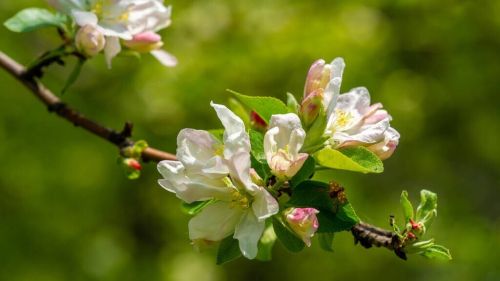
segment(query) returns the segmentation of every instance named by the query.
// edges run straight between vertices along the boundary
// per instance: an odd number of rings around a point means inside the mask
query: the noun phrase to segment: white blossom
[[[265,133],[264,140],[264,150],[268,164],[271,169],[272,173],[282,180],[290,179],[298,172],[304,163],[308,156],[308,154],[299,152],[304,142],[306,134],[301,125],[299,117],[293,113],[289,113],[287,114],[282,114],[272,115],[269,126],[271,128]]]
[[[158,169],[164,178],[159,180],[159,184],[167,190],[176,194],[177,197],[188,203],[213,199],[216,201],[208,205],[189,221],[189,235],[191,240],[200,240],[219,241],[232,234],[234,238],[239,240],[239,246],[244,256],[251,259],[256,257],[258,250],[257,246],[265,226],[265,219],[277,213],[279,209],[278,203],[264,188],[253,183],[250,176],[250,142],[243,121],[223,105],[212,104],[225,129],[222,143],[206,131],[190,129],[185,129],[180,132],[177,141],[177,161],[161,161],[158,165]]]

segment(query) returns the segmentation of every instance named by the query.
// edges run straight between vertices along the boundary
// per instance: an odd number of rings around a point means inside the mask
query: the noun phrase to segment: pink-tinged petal
[[[309,248],[311,244],[311,238],[313,237],[319,226],[318,220],[316,216],[319,212],[319,211],[313,208],[290,208],[285,211],[285,219],[290,228],[301,238]]]
[[[325,66],[325,62],[323,59],[319,59],[312,64],[308,72],[305,84],[304,91],[304,98],[305,98],[316,89],[321,86],[320,85],[321,77]],[[326,86],[326,82],[325,84],[322,86]]]
[[[150,53],[163,65],[167,67],[173,67],[177,65],[178,63],[176,57],[169,53],[163,50],[152,50]]]
[[[368,147],[367,148],[376,154],[382,160],[384,160],[390,157],[393,153],[397,147],[399,143],[400,134],[394,129],[391,127],[389,127],[384,134],[384,140],[377,143]]]

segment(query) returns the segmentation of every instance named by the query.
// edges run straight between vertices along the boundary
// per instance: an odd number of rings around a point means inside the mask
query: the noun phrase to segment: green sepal
[[[325,145],[325,143],[328,139],[328,137],[324,135],[327,123],[327,118],[324,109],[321,109],[317,117],[314,121],[309,127],[310,128],[305,128],[306,132],[307,132],[305,140],[301,151],[307,153],[312,154],[317,151],[322,149]]]
[[[220,242],[217,254],[216,260],[216,264],[221,265],[236,259],[242,256],[241,252],[239,248],[239,242],[231,236],[228,236]]]
[[[318,164],[325,167],[335,169],[346,170],[364,173],[381,173],[384,169],[382,161],[374,153],[362,146],[355,147],[350,147],[337,150],[327,147],[315,153],[314,156]]]
[[[28,8],[20,11],[15,15],[4,22],[4,26],[11,31],[16,32],[27,32],[32,31],[37,29],[51,26],[61,28],[65,30],[66,28],[67,16],[59,13],[53,13],[48,10],[39,8]]]
[[[299,252],[305,247],[305,243],[299,238],[295,234],[286,224],[282,219],[277,216],[273,216],[273,225],[274,231],[278,239],[285,247],[287,249],[292,252]]]

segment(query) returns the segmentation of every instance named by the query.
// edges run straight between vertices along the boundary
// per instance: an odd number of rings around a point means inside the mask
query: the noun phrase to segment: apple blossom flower
[[[81,27],[76,34],[75,39],[75,44],[77,49],[83,54],[88,57],[92,57],[96,55],[104,49],[105,43],[105,38],[103,34],[96,27],[92,25],[86,25]]]
[[[271,169],[272,173],[280,179],[284,180],[292,178],[301,168],[308,156],[308,154],[299,152],[302,147],[306,135],[304,130],[302,129],[299,117],[293,113],[289,113],[287,114],[280,114],[272,115],[269,127],[271,128],[264,134],[264,150],[268,164]]]
[[[313,237],[319,226],[318,220],[316,216],[319,212],[319,211],[313,208],[288,208],[284,213],[286,221],[289,226],[303,241],[309,248],[311,244],[311,238]]]
[[[171,6],[165,7],[162,0],[48,0],[49,3],[61,11],[73,17],[78,26],[92,25],[106,36],[106,44],[104,50],[105,55],[108,66],[110,66],[112,58],[116,56],[121,50],[120,39],[125,40],[133,40],[134,36],[144,32],[157,31],[166,27],[171,23]]]
[[[376,154],[383,160],[391,156],[398,144],[400,135],[394,128],[390,127],[390,121],[393,119],[383,107],[381,103],[370,105],[370,96],[368,90],[363,87],[355,88],[344,94],[340,94],[340,87],[345,64],[342,58],[336,58],[330,64],[326,64],[324,60],[317,60],[310,68],[305,84],[303,105],[308,105],[308,101],[312,100],[318,96],[322,97],[323,107],[326,113],[327,122],[324,135],[328,137],[327,144],[334,148],[338,148],[354,146],[364,146]],[[306,114],[312,115],[317,114],[312,110],[307,111],[307,107],[302,107],[302,119],[306,121],[316,116],[307,116]]]
[[[167,190],[176,194],[177,197],[188,203],[215,199],[214,203],[209,204],[189,221],[189,236],[191,240],[200,240],[219,241],[232,234],[235,239],[239,240],[239,247],[245,257],[252,259],[256,257],[258,250],[258,242],[265,228],[265,219],[277,213],[279,209],[278,204],[274,197],[262,187],[252,182],[250,164],[250,142],[243,121],[225,106],[211,103],[225,129],[222,143],[206,131],[190,129],[185,129],[180,132],[177,139],[177,161],[161,161],[158,165],[158,169],[164,178],[159,180],[159,184]]]

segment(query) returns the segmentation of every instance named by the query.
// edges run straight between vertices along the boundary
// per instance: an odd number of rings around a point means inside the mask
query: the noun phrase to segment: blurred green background
[[[189,243],[187,231],[188,216],[181,212],[179,200],[155,184],[159,177],[154,164],[147,165],[140,180],[128,181],[116,163],[117,151],[114,147],[52,115],[24,88],[4,71],[0,74],[0,280],[278,280],[496,280],[500,280],[500,206],[499,199],[500,144],[499,88],[500,65],[500,1],[386,1],[248,1],[240,0],[178,1],[168,3],[173,5],[173,25],[162,32],[166,49],[178,57],[180,65],[172,69],[164,68],[151,57],[114,59],[112,71],[106,68],[101,55],[84,66],[84,72],[63,99],[87,115],[113,128],[120,128],[125,120],[134,121],[136,139],[146,139],[153,146],[174,152],[176,135],[184,127],[211,129],[220,125],[209,105],[209,101],[225,102],[229,96],[226,87],[249,95],[272,95],[282,98],[288,90],[300,97],[308,67],[317,58],[344,57],[347,63],[342,88],[344,92],[355,86],[366,86],[372,94],[372,100],[382,102],[394,118],[393,125],[402,134],[400,146],[393,157],[385,161],[386,173],[375,175],[336,172],[322,176],[336,179],[346,186],[350,200],[364,221],[387,227],[389,214],[401,215],[398,202],[401,189],[407,189],[412,199],[417,201],[419,189],[426,188],[439,194],[438,218],[429,234],[450,248],[454,258],[451,262],[430,261],[414,255],[406,263],[385,249],[365,249],[354,245],[350,233],[337,234],[334,253],[322,252],[316,244],[299,254],[287,253],[280,244],[275,248],[273,261],[266,263],[241,259],[222,266],[215,265],[214,252],[197,253]],[[24,34],[11,33],[2,26],[0,30],[0,49],[25,64],[60,42],[53,29]],[[22,8],[33,6],[46,7],[44,0],[0,1],[0,20],[4,21]],[[59,91],[71,67],[52,66],[43,81],[54,91]]]

